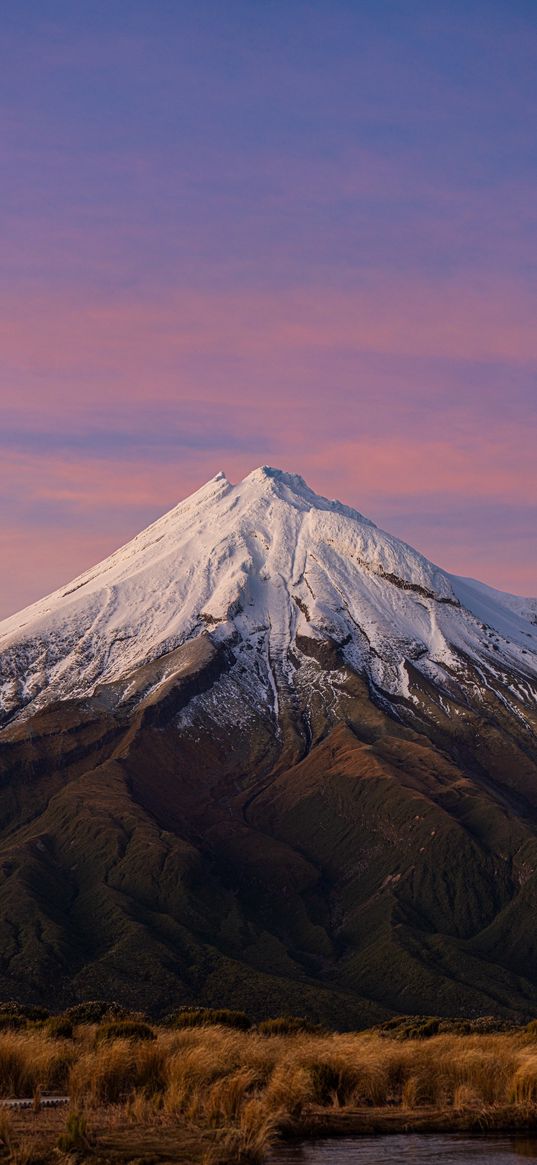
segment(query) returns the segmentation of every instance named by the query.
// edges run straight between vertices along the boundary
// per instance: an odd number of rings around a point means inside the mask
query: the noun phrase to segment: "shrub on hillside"
[[[413,1039],[426,1039],[438,1034],[441,1022],[438,1017],[409,1015],[395,1017],[379,1025],[374,1029],[378,1034],[400,1040]]]
[[[213,1025],[219,1025],[246,1031],[252,1026],[250,1018],[244,1012],[225,1009],[217,1009],[196,1007],[182,1009],[170,1016],[170,1025],[180,1027],[193,1027]]]
[[[322,1026],[311,1021],[304,1017],[283,1015],[261,1021],[257,1026],[258,1033],[265,1036],[278,1036],[300,1034],[323,1034],[325,1030]]]
[[[96,1033],[96,1040],[98,1043],[120,1039],[141,1040],[156,1040],[156,1035],[152,1028],[144,1022],[131,1020],[117,1020],[101,1024]]]
[[[370,1030],[377,1034],[401,1040],[410,1039],[423,1039],[438,1035],[488,1035],[509,1033],[524,1030],[528,1032],[530,1024],[525,1030],[515,1021],[494,1016],[479,1016],[474,1018],[421,1016],[417,1015],[403,1015],[393,1017]],[[534,1033],[537,1034],[537,1020]]]
[[[113,1001],[94,1000],[79,1003],[67,1009],[64,1014],[73,1024],[87,1024],[100,1023],[104,1018],[112,1020],[129,1018],[131,1013],[118,1003]]]
[[[494,1016],[482,1016],[473,1019],[445,1018],[440,1021],[439,1028],[439,1034],[467,1035],[480,1035],[499,1034],[520,1031],[520,1025],[509,1019],[504,1019]]]
[[[5,1001],[0,1003],[0,1014],[18,1015],[26,1019],[33,1021],[41,1021],[47,1019],[50,1013],[46,1008],[37,1005],[29,1004],[23,1004],[17,1001]]]

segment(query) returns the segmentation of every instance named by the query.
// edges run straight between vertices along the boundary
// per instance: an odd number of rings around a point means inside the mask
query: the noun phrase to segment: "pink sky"
[[[65,583],[223,468],[233,481],[263,462],[301,473],[317,491],[342,498],[449,569],[515,592],[537,595],[536,367],[537,351],[535,260],[537,189],[535,159],[537,17],[524,0],[478,0],[471,11],[459,0],[441,11],[419,1],[406,13],[390,0],[259,6],[240,1],[179,6],[133,0],[127,22],[118,0],[84,14],[62,0],[55,0],[55,16],[35,0],[6,15],[3,114],[6,159],[0,292],[0,617]]]

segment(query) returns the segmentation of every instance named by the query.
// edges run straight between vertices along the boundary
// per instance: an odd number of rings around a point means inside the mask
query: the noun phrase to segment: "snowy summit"
[[[259,697],[277,708],[280,689],[298,683],[301,661],[318,642],[335,644],[341,663],[366,676],[373,689],[385,696],[413,701],[412,676],[418,673],[435,685],[463,693],[468,684],[475,684],[474,667],[485,685],[504,685],[506,697],[518,703],[530,698],[537,673],[537,601],[504,594],[476,582],[449,575],[403,542],[383,531],[353,508],[315,494],[300,476],[263,466],[233,486],[222,472],[111,556],[59,590],[0,624],[0,716],[5,720],[30,713],[53,701],[89,697],[106,685],[119,684],[115,697],[120,701],[129,697],[129,677],[144,665],[168,655],[187,642],[204,635],[217,648],[227,645],[235,660],[255,678]]]

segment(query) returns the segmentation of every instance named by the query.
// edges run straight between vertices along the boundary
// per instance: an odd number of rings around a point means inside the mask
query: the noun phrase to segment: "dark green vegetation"
[[[96,1042],[98,1043],[120,1039],[137,1040],[153,1040],[156,1038],[152,1027],[148,1024],[140,1020],[117,1020],[103,1023],[97,1028],[96,1035]]]
[[[259,1034],[266,1036],[279,1036],[303,1034],[323,1034],[323,1029],[321,1025],[315,1024],[303,1017],[291,1016],[279,1016],[260,1021],[257,1025],[257,1030]]]
[[[175,1027],[198,1027],[213,1024],[238,1030],[248,1030],[252,1025],[250,1018],[244,1012],[225,1009],[192,1007],[182,1009],[170,1018],[171,1025]]]
[[[326,1037],[337,1034],[337,1029],[330,1029],[305,1017],[286,1014],[255,1021],[244,1012],[216,1008],[188,1007],[157,1020],[144,1012],[130,1012],[113,1001],[100,1000],[77,1005],[54,1015],[48,1015],[45,1010],[11,1001],[7,1006],[11,1010],[1,1013],[0,1030],[41,1034],[44,1039],[72,1040],[89,1028],[96,1045],[117,1040],[152,1040],[160,1029],[171,1033],[191,1029],[216,1027],[268,1037],[307,1036]],[[537,1019],[524,1024],[517,1020],[491,1016],[473,1018],[414,1015],[397,1015],[366,1030],[371,1036],[399,1040],[427,1039],[437,1035],[524,1035],[534,1040],[537,1036]]]
[[[270,707],[261,706],[239,730],[222,715],[237,668],[229,651],[207,650],[206,641],[187,678],[168,682],[133,711],[115,705],[113,692],[101,689],[93,699],[53,706],[0,732],[0,995],[61,1009],[93,997],[114,997],[122,1007],[163,1015],[197,1005],[246,1011],[254,1020],[289,1011],[340,1028],[372,1025],[394,1014],[495,1015],[526,1019],[537,1011],[537,751],[526,707],[524,721],[507,710],[501,692],[481,689],[473,707],[427,687],[423,677],[413,677],[414,703],[370,694],[363,679],[343,667],[334,644],[319,645],[302,701],[281,689],[278,733]],[[188,706],[189,719],[180,727],[177,715]]]

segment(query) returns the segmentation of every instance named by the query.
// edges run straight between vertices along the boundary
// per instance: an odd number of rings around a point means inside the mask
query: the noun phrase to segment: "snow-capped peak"
[[[308,509],[314,508],[336,512],[354,519],[366,525],[374,526],[373,522],[358,511],[337,500],[331,500],[316,493],[309,487],[302,476],[265,465],[253,471],[245,478],[241,485],[246,493],[251,489],[255,491],[262,490],[301,508]]]
[[[410,661],[433,679],[457,674],[461,657],[475,659],[488,668],[513,668],[524,676],[537,674],[537,605],[494,592],[494,603],[466,580],[453,579],[411,547],[382,531],[356,510],[315,494],[300,476],[264,465],[233,486],[222,471],[107,559],[51,595],[0,624],[0,714],[11,715],[54,699],[90,695],[97,685],[113,682],[203,633],[217,642],[228,640],[237,652],[248,644],[252,658],[261,653],[270,669],[292,678],[292,659],[308,639],[329,639],[341,645],[342,658],[387,692],[407,694],[406,661]]]

